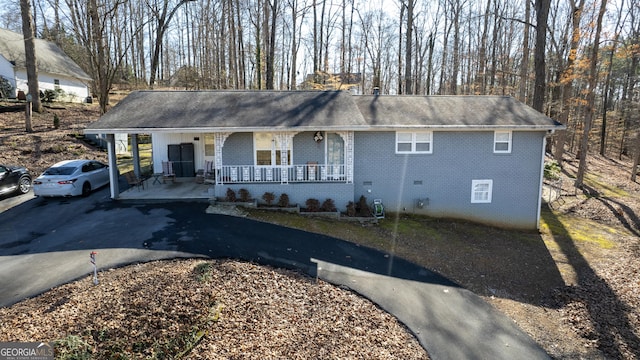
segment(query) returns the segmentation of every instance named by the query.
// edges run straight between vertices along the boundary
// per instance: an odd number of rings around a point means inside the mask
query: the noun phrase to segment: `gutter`
[[[204,127],[182,128],[162,128],[152,127],[130,128],[84,128],[84,134],[123,133],[191,133],[216,132],[255,132],[294,131],[298,132],[307,131],[316,131],[320,130],[327,131],[400,131],[412,130],[416,131],[423,130],[438,130],[445,131],[449,130],[464,131],[486,131],[501,130],[524,131],[546,131],[551,135],[557,130],[567,129],[564,125],[560,126],[536,125],[523,126],[503,125],[437,125],[427,126],[423,125],[385,126],[364,126],[360,127],[346,126],[329,126],[317,125],[319,126],[283,127]]]

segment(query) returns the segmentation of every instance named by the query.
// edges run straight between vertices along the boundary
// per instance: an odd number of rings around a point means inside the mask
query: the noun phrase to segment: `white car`
[[[33,181],[33,188],[35,196],[75,196],[79,195],[86,196],[93,190],[106,185],[110,182],[109,173],[109,166],[94,160],[66,160],[55,164],[46,170]]]

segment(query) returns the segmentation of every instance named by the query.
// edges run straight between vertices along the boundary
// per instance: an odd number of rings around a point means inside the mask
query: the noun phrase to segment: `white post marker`
[[[97,285],[98,283],[97,273],[96,260],[95,262],[97,252],[93,251],[90,254],[90,261],[93,266],[94,271],[94,275],[93,280],[94,285]]]

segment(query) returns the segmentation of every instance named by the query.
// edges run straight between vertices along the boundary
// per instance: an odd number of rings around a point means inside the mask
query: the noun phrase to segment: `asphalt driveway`
[[[97,251],[97,266],[102,269],[143,261],[180,257],[231,258],[299,270],[333,283],[348,287],[368,298],[393,315],[410,328],[433,359],[547,359],[546,353],[511,321],[477,296],[436,273],[386,253],[352,244],[338,239],[243,218],[205,213],[208,203],[182,202],[135,204],[112,201],[107,189],[102,189],[85,198],[45,199],[32,197],[19,204],[4,210],[0,209],[0,306],[8,306],[25,298],[34,296],[56,286],[87,275],[93,270],[89,262],[90,251]]]

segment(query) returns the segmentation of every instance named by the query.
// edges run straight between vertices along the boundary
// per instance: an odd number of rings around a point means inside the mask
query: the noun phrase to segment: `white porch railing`
[[[306,164],[302,165],[274,166],[238,165],[226,165],[221,167],[216,173],[216,183],[266,183],[277,182],[281,183],[294,182],[346,182],[346,167],[342,164],[338,165],[316,164]]]

